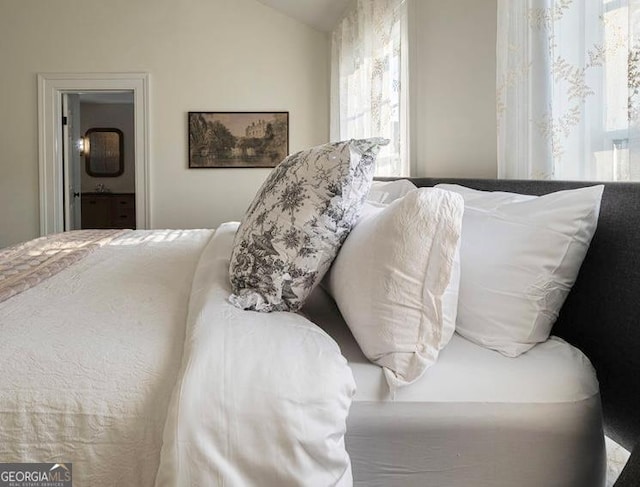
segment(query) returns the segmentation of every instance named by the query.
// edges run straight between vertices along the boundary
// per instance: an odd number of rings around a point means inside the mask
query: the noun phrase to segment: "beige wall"
[[[411,109],[412,165],[413,173],[418,176],[445,177],[482,177],[493,178],[497,176],[495,86],[496,0],[414,0],[409,4],[411,33],[410,54]]]
[[[187,111],[290,110],[290,151],[295,151],[328,140],[328,37],[253,0],[112,0],[108,2],[20,0],[0,0],[0,105],[4,115],[0,119],[0,247],[38,235],[38,184],[36,72],[149,72],[151,77],[151,159],[150,170],[152,227],[210,227],[231,219],[239,219],[254,193],[269,171],[257,169],[187,170]],[[412,164],[414,176],[496,177],[495,64],[496,0],[412,0],[411,7]]]
[[[187,111],[252,111],[285,110],[290,112],[290,150],[294,151],[328,141],[328,37],[253,0],[111,0],[107,2],[76,0],[0,0],[0,105],[3,114],[0,118],[0,247],[37,236],[39,224],[36,73],[44,72],[150,72],[150,106],[151,156],[150,160],[151,220],[152,227],[213,227],[224,221],[240,218],[255,192],[269,171],[262,169],[187,169]]]
[[[121,103],[111,104],[82,102],[80,112],[81,134],[85,134],[87,130],[94,128],[113,128],[118,129],[122,132],[124,149],[123,153],[124,171],[119,177],[91,177],[85,169],[85,159],[81,158],[81,189],[83,193],[95,191],[98,184],[102,184],[110,191],[116,193],[135,193],[135,187],[134,112],[134,104]]]

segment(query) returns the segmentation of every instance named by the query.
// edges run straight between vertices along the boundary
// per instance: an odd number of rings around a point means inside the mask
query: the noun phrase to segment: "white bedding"
[[[228,262],[235,225],[227,224],[212,237],[212,231],[138,231],[121,236],[60,273],[0,304],[0,457],[2,461],[72,462],[76,486],[275,485],[350,485],[352,467],[356,485],[521,486],[601,486],[604,458],[598,385],[591,366],[581,353],[562,341],[552,340],[513,360],[455,337],[423,379],[389,398],[382,370],[365,359],[333,305],[319,288],[312,298],[313,317],[328,333],[296,314],[243,312],[229,305]],[[347,363],[329,334],[340,344]]]
[[[365,487],[404,486],[473,487],[603,487],[606,462],[598,381],[590,362],[580,351],[555,336],[516,358],[509,358],[473,343],[456,334],[424,376],[409,387],[399,389],[392,400],[382,370],[365,358],[332,301],[322,289],[315,289],[303,311],[338,342],[353,372],[357,388],[347,423],[346,445],[352,461],[354,485]]]
[[[229,303],[230,286],[228,277],[229,257],[237,224],[223,224],[218,230],[202,254],[194,279],[180,380],[173,395],[165,429],[162,457],[156,486],[202,486],[215,485],[242,486],[277,486],[298,485],[321,486],[347,486],[352,484],[350,462],[344,446],[346,419],[355,388],[351,372],[334,341],[324,332],[300,315],[284,312],[262,313],[239,310]]]
[[[180,365],[188,301],[194,269],[201,252],[213,232],[207,230],[184,231],[139,231],[123,235],[42,283],[0,304],[0,459],[4,462],[72,462],[75,486],[153,486],[159,461],[166,411]]]
[[[226,486],[352,485],[349,457],[344,446],[347,413],[355,390],[352,374],[335,343],[322,330],[299,315],[288,313],[265,314],[238,310],[229,304],[228,261],[237,224],[227,224],[214,233],[209,230],[175,231],[137,231],[124,234],[38,285],[0,303],[0,461],[72,463],[75,486]]]

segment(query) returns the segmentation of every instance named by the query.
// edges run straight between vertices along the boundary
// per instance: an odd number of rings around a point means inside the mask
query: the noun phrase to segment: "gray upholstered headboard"
[[[640,438],[640,183],[606,183],[598,227],[576,282],[563,307],[552,333],[565,339],[583,351],[591,360],[597,372],[600,383],[607,434],[630,450]],[[503,180],[412,178],[417,186],[432,186],[439,183],[454,183],[481,190],[513,192],[536,195],[591,185],[596,183],[580,182]]]

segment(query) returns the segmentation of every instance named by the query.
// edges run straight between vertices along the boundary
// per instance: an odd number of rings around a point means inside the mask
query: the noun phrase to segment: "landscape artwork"
[[[243,168],[252,167],[273,168],[288,155],[289,112],[188,112],[189,136],[189,168]]]

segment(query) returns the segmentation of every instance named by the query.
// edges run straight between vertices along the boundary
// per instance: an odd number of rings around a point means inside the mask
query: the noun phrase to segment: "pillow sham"
[[[604,187],[601,185],[553,193],[537,197],[512,193],[479,191],[456,185],[440,184],[435,187],[459,193],[463,196],[465,203],[461,250],[461,274],[456,331],[472,341],[510,357],[515,357],[547,339],[565,300],[578,275],[579,270],[597,226],[601,199]]]
[[[404,196],[411,191],[417,188],[417,186],[407,179],[399,179],[392,181],[374,181],[370,190],[367,196],[366,201],[384,204],[388,204],[395,200]]]
[[[360,347],[369,360],[382,366],[390,389],[408,385],[420,378],[426,369],[435,362],[440,350],[449,342],[454,330],[455,316],[445,319],[446,300],[445,296],[454,272],[456,252],[459,244],[464,204],[462,198],[457,194],[433,188],[421,188],[413,191],[385,207],[368,204],[360,220],[344,243],[328,275],[327,286]],[[448,306],[455,309],[455,301]]]
[[[229,299],[238,308],[267,312],[274,311],[297,311],[303,304],[305,299],[327,271],[341,245],[355,223],[362,205],[372,183],[375,159],[380,147],[388,143],[386,139],[373,138],[326,144],[290,155],[274,169],[260,189],[246,213],[236,235],[229,270],[233,293]]]

